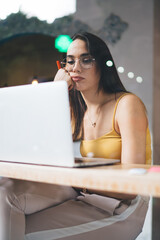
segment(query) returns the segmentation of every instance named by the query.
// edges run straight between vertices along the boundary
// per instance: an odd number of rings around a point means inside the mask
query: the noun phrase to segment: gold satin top
[[[85,157],[86,157],[88,153],[93,153],[94,155],[94,157],[106,158],[117,159],[121,159],[121,152],[122,144],[121,135],[120,135],[116,132],[114,124],[115,120],[115,115],[118,104],[120,100],[126,93],[119,97],[116,103],[113,116],[112,125],[112,130],[108,133],[96,139],[92,140],[83,140],[81,141],[80,150],[82,156]],[[146,164],[151,164],[151,140],[149,128],[147,128],[146,137]]]

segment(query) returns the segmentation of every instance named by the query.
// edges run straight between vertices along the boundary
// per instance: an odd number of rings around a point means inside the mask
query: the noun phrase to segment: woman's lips
[[[78,82],[84,79],[83,77],[76,76],[74,77],[75,76],[71,77],[74,82]]]

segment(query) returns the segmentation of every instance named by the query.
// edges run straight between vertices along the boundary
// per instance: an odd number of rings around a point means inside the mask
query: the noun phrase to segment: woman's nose
[[[73,71],[76,72],[76,71],[81,72],[81,68],[80,61],[79,59],[76,59],[73,67]]]

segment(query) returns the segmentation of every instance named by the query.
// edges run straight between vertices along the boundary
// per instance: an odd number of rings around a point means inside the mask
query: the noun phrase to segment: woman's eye
[[[85,64],[93,62],[92,61],[92,59],[90,58],[86,58],[81,61]]]
[[[73,65],[75,62],[74,60],[67,60],[67,64]]]

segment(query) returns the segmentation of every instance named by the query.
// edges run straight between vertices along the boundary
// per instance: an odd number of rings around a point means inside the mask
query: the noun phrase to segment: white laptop
[[[118,160],[111,159],[83,158],[75,159],[74,155],[72,137],[70,119],[69,99],[68,94],[68,88],[65,81],[44,83],[36,85],[28,85],[9,87],[0,89],[0,160],[3,161],[36,164],[70,167],[81,167],[85,166],[114,164],[120,161]]]

